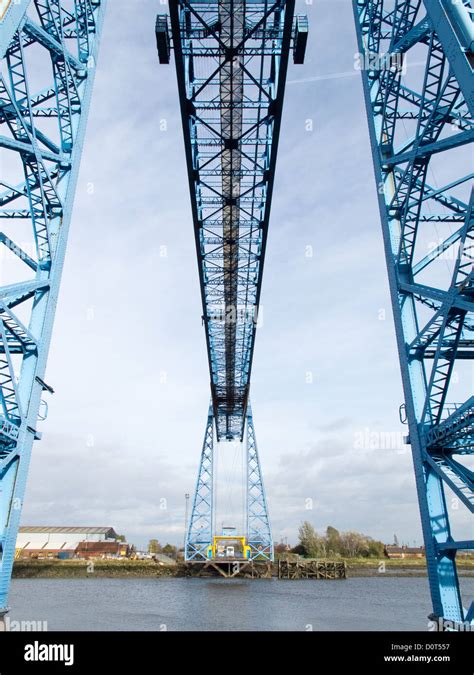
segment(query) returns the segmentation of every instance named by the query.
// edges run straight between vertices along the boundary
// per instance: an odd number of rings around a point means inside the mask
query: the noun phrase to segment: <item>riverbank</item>
[[[185,576],[181,564],[167,565],[147,560],[70,560],[45,559],[41,560],[19,560],[14,562],[13,577],[25,579],[38,578],[84,578],[91,577],[114,578],[139,578],[178,577]],[[395,560],[387,559],[380,560],[379,559],[346,559],[347,577],[370,577],[382,575],[395,577],[402,576],[426,576],[426,563],[424,559]],[[458,561],[458,573],[462,576],[474,577],[474,560]]]
[[[359,558],[357,559],[346,559],[347,569],[347,576],[352,577],[371,577],[383,574],[386,576],[397,577],[401,576],[422,577],[427,575],[426,566],[426,560],[423,558],[401,559],[384,559],[380,560],[367,558]],[[462,577],[474,577],[474,559],[465,559],[457,562],[458,575]]]
[[[42,560],[16,560],[13,569],[13,578],[84,578],[91,577],[114,578],[118,577],[145,578],[180,576],[178,565],[166,565],[148,560],[115,560],[111,559],[103,560],[69,560],[46,559]]]

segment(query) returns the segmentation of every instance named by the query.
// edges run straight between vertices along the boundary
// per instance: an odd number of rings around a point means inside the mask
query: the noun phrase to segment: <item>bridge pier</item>
[[[186,576],[221,576],[225,578],[234,578],[238,577],[251,578],[272,578],[273,574],[273,565],[270,561],[266,562],[261,562],[234,560],[221,561],[211,560],[201,562],[189,562],[184,565],[183,571]]]

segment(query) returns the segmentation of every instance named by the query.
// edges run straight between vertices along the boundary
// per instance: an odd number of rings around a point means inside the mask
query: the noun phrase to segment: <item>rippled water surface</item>
[[[427,615],[431,612],[427,578],[392,578],[378,576],[334,581],[298,580],[261,580],[198,578],[122,579],[13,579],[10,601],[10,620],[47,622],[48,630],[256,630],[427,630]],[[462,579],[468,602],[474,597],[474,578]]]

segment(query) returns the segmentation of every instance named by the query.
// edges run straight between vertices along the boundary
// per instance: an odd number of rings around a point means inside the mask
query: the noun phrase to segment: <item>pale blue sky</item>
[[[153,536],[176,543],[183,541],[184,493],[193,491],[209,398],[208,374],[174,63],[159,66],[154,39],[155,14],[168,8],[152,0],[111,0],[108,10],[46,380],[55,388],[43,441],[35,446],[22,523],[111,525],[141,545]],[[355,33],[350,0],[315,1],[311,6],[300,2],[297,11],[309,13],[310,36],[305,66],[290,65],[262,296],[264,323],[257,336],[252,387],[252,403],[275,540],[285,535],[294,543],[299,522],[308,519],[320,530],[331,524],[343,530],[355,529],[389,542],[396,532],[400,541],[421,543],[417,501],[409,449],[400,442],[385,448],[382,433],[398,439],[407,432],[397,417],[402,395],[360,77],[354,69]],[[166,120],[168,130],[160,132],[160,120]],[[373,442],[359,446],[360,435]]]

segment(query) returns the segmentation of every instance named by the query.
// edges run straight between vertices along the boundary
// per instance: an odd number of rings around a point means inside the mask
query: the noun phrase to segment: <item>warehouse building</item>
[[[425,552],[424,547],[409,547],[405,545],[404,546],[386,545],[384,552],[386,557],[393,559],[416,558],[421,558],[425,557]]]
[[[118,555],[123,555],[124,544],[118,541],[118,535],[112,527],[57,527],[35,526],[21,526],[19,530],[16,545],[16,558],[35,557],[53,557],[70,558],[75,557],[89,546],[95,549],[97,557],[109,554]]]
[[[83,559],[112,557],[126,557],[129,553],[129,547],[127,543],[116,541],[82,541],[78,546],[75,553],[75,557]]]

